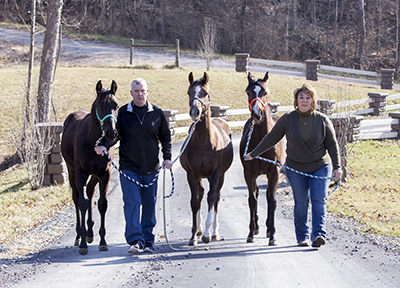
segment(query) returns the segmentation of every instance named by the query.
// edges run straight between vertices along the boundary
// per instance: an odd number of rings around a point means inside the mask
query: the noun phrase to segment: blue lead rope
[[[254,157],[260,160],[265,161],[278,166],[284,167],[284,168],[301,175],[316,179],[327,180],[334,180],[334,178],[329,177],[317,176],[306,173],[296,170],[278,162],[265,158],[258,156]],[[253,122],[247,138],[247,140],[243,157],[247,154],[247,152],[252,132],[253,132],[254,124]],[[340,185],[341,181],[341,179],[339,179],[336,186],[330,194],[326,196],[326,200],[330,198]]]

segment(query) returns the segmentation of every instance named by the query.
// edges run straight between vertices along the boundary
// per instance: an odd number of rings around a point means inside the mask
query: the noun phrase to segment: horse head
[[[258,79],[254,78],[252,74],[249,71],[248,76],[248,85],[245,91],[248,96],[248,103],[252,118],[256,123],[262,121],[263,114],[266,109],[268,105],[268,96],[270,92],[267,86],[268,74],[267,71],[263,79]]]
[[[209,76],[205,71],[202,78],[195,80],[191,71],[188,78],[190,84],[188,89],[189,103],[190,109],[189,114],[193,121],[197,121],[204,115],[206,110],[210,108],[210,101],[209,86],[208,84],[209,80]]]
[[[102,132],[102,136],[105,137],[109,140],[114,140],[118,135],[116,127],[119,106],[115,94],[117,90],[117,84],[113,79],[110,90],[103,88],[101,80],[99,80],[96,85],[96,90],[97,96],[92,106],[92,119],[97,119],[100,126]]]

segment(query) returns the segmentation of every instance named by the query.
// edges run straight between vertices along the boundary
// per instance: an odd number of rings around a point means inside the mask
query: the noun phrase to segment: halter
[[[210,101],[209,101],[206,103],[203,102],[199,97],[195,96],[191,101],[191,105],[192,105],[194,100],[198,100],[201,104],[204,110],[210,103]],[[208,93],[206,96],[209,95]]]
[[[117,122],[117,120],[114,115],[110,114],[108,114],[101,119],[98,113],[97,108],[96,106],[96,115],[98,120],[99,120],[101,128],[102,134],[103,135],[105,134],[104,130],[103,125],[104,120],[110,117],[112,117],[114,120],[116,124]]]
[[[260,98],[257,97],[255,98],[250,102],[249,101],[249,106],[250,112],[252,112],[252,108],[251,107],[253,103],[253,102],[258,101],[260,102],[263,108],[262,112],[264,112],[267,106],[268,105],[264,103]],[[266,102],[267,104],[268,102],[268,98]]]

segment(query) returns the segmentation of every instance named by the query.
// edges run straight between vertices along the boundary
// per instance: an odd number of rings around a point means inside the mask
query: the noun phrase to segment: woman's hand
[[[341,168],[340,168],[336,170],[335,169],[332,173],[332,175],[331,179],[332,177],[335,181],[336,182],[340,181],[338,180],[341,179],[343,173]]]

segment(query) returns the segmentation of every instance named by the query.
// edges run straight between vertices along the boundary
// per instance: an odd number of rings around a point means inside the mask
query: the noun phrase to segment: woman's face
[[[299,93],[297,97],[299,98],[297,100],[298,104],[298,108],[300,112],[306,112],[310,110],[312,105],[312,97],[307,93],[302,91],[302,92]]]

